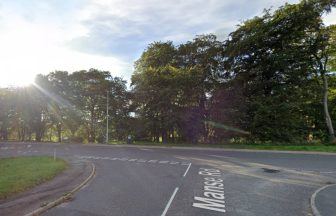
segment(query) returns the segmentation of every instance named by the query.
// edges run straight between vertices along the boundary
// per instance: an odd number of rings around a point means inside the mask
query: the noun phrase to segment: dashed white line
[[[169,163],[172,165],[175,165],[180,163],[178,162],[173,161]]]
[[[5,150],[12,150],[16,148],[12,147],[1,147],[0,149]]]
[[[165,216],[174,198],[179,189],[178,187],[176,188],[175,189],[172,195],[165,208],[162,214],[161,215],[161,216]]]
[[[140,150],[147,151],[154,151],[152,149],[148,149],[140,148]]]
[[[107,157],[91,156],[84,156],[76,155],[74,156],[83,159],[103,160],[120,161],[124,161],[140,163],[149,163],[154,164],[154,163],[158,164],[162,164],[179,165],[188,166],[187,171],[186,169],[185,176],[188,171],[190,167],[191,164],[186,162],[167,161],[165,160],[147,160],[143,159],[129,158],[125,157],[121,158],[114,157],[114,158]]]
[[[148,163],[156,163],[158,161],[156,160],[149,160]]]
[[[189,163],[188,167],[185,172],[183,176],[184,178],[186,176],[191,166],[191,163]]]
[[[158,163],[162,164],[166,164],[170,162],[168,161],[159,161]]]

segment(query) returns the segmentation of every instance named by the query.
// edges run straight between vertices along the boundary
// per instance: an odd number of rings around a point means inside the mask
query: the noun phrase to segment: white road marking
[[[207,155],[210,156],[219,158],[232,159],[236,159],[233,157],[224,156],[218,155]]]
[[[15,149],[14,147],[1,147],[0,149],[4,150],[8,150]]]
[[[179,162],[175,162],[174,161],[170,162],[171,165],[175,165],[180,163]]]
[[[162,214],[161,215],[161,216],[165,216],[174,198],[179,189],[178,187],[176,188],[175,189],[172,195],[165,208]]]
[[[147,151],[155,151],[151,149],[140,148],[140,150]]]
[[[310,170],[298,169],[294,169],[294,171],[300,172],[311,173],[326,174],[331,174],[336,173],[336,171],[314,171]]]
[[[225,199],[224,190],[224,182],[222,178],[221,177],[222,175],[220,170],[214,169],[210,169],[200,168],[198,174],[203,177],[203,195],[199,196],[199,195],[194,196],[194,201],[192,205],[193,207],[208,210],[225,213],[226,211]]]
[[[165,164],[169,163],[169,161],[159,161],[160,164]]]
[[[184,165],[188,166],[187,171],[186,169],[185,176],[188,171],[190,167],[191,163],[183,162],[169,161],[151,160],[140,159],[123,157],[124,158],[119,158],[115,157],[113,158],[109,157],[91,156],[87,156],[75,155],[75,157],[82,159],[86,159],[101,160],[122,161],[126,162],[130,162],[149,163],[163,164],[176,165]]]
[[[189,163],[189,165],[185,172],[183,176],[184,178],[186,176],[191,166],[191,163]]]
[[[158,161],[156,160],[149,160],[148,163],[156,163]]]

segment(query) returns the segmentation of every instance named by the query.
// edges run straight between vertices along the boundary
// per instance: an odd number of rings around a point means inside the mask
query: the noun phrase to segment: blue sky
[[[172,40],[177,44],[192,39],[196,34],[215,33],[220,38],[225,38],[228,33],[235,29],[236,25],[249,18],[261,14],[264,8],[277,7],[287,2],[295,4],[298,0],[197,0],[167,0],[163,1],[153,0],[1,0],[0,5],[0,59],[1,77],[0,86],[13,85],[22,85],[31,82],[37,73],[46,73],[56,70],[66,70],[71,72],[76,70],[94,68],[111,71],[112,75],[119,76],[129,79],[133,71],[133,63],[150,42]],[[324,19],[327,24],[336,23],[336,16],[334,12]]]

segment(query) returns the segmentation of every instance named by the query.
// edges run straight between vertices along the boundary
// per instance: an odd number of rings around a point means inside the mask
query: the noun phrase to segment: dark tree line
[[[88,71],[80,71],[69,74],[68,72],[60,71],[53,72],[47,75],[38,75],[34,85],[22,88],[6,89],[1,89],[1,96],[0,100],[1,106],[1,122],[0,126],[1,138],[5,140],[10,139],[23,141],[27,140],[46,141],[57,141],[68,140],[74,142],[102,142],[105,140],[106,114],[106,101],[109,96],[109,117],[113,123],[109,129],[111,132],[111,138],[119,139],[127,135],[130,129],[124,122],[128,122],[129,116],[130,96],[126,86],[126,82],[119,77],[111,77],[110,72],[91,69]]]
[[[192,41],[176,46],[171,42],[158,42],[150,44],[135,65],[135,72],[132,78],[132,83],[138,117],[146,127],[141,130],[151,140],[173,141],[177,139],[190,142],[215,142],[239,139],[263,141],[301,142],[314,139],[335,141],[333,122],[329,111],[335,108],[328,106],[328,92],[333,90],[333,86],[328,86],[328,80],[335,80],[331,71],[335,71],[335,26],[324,26],[321,15],[329,12],[336,4],[336,0],[306,0],[294,5],[287,4],[273,12],[266,10],[263,15],[244,22],[224,41],[218,41],[214,35],[198,36]]]
[[[120,78],[111,76],[107,71],[90,70],[71,73],[60,71],[53,72],[47,75],[38,75],[35,84],[29,87],[0,89],[0,138],[4,140],[41,140],[84,142],[104,142],[107,115],[106,110],[107,96],[109,100],[109,123],[110,140],[123,140],[130,134],[137,140],[161,142],[198,142],[209,143],[234,141],[275,142],[335,141],[334,128],[336,116],[336,78],[333,73],[336,69],[336,26],[324,26],[322,16],[330,11],[336,4],[336,0],[304,0],[297,4],[287,4],[274,11],[266,10],[262,15],[246,21],[240,25],[223,41],[218,40],[215,35],[203,35],[183,44],[175,45],[171,42],[155,42],[149,45],[136,62],[130,90],[126,88],[126,82]]]

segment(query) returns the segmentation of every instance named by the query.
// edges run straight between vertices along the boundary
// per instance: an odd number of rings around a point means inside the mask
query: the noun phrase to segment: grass
[[[311,144],[275,144],[198,144],[176,143],[168,143],[166,144],[150,142],[134,142],[133,145],[153,146],[157,146],[178,147],[178,146],[183,147],[204,147],[204,148],[208,147],[228,149],[240,149],[263,150],[270,150],[291,151],[300,151],[323,152],[327,152],[336,153],[336,145]],[[109,144],[124,144],[126,143],[116,142],[113,142]]]
[[[0,159],[0,199],[6,198],[16,193],[22,192],[35,186],[51,179],[66,168],[67,164],[64,160],[58,159],[56,161],[51,157],[41,156],[43,157],[27,157],[5,158]]]
[[[291,151],[302,151],[321,152],[327,152],[336,153],[336,146],[315,145],[235,145],[230,145],[229,148],[242,149],[264,150],[272,150]]]

